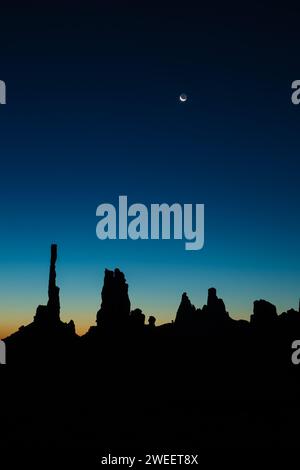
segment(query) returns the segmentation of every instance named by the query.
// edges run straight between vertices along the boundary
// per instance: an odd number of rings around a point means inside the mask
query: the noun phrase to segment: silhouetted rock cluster
[[[143,314],[141,309],[138,308],[130,312],[130,319],[131,327],[136,330],[141,330],[144,328],[145,322],[145,315]]]
[[[277,316],[276,306],[262,299],[254,302],[254,309],[249,322],[242,320],[236,321],[231,318],[226,310],[223,300],[218,297],[216,289],[212,287],[208,289],[207,303],[201,308],[196,308],[191,302],[187,293],[183,293],[174,323],[155,327],[155,316],[150,316],[146,326],[143,311],[138,308],[131,310],[131,304],[128,293],[128,286],[124,274],[118,269],[112,270],[105,269],[103,288],[101,294],[101,305],[96,317],[96,326],[92,326],[88,332],[81,339],[76,335],[74,322],[71,320],[68,324],[61,321],[60,316],[60,307],[59,288],[56,284],[57,245],[52,245],[50,263],[47,305],[39,305],[36,311],[33,322],[27,326],[23,326],[15,333],[5,339],[8,352],[8,362],[17,357],[25,357],[24,352],[30,350],[32,356],[38,357],[40,352],[45,350],[52,351],[54,345],[58,355],[66,353],[72,357],[74,346],[77,351],[81,344],[86,346],[90,344],[94,346],[101,343],[106,335],[116,334],[123,339],[130,336],[143,338],[146,333],[153,332],[156,338],[163,336],[189,335],[203,337],[210,337],[215,334],[223,335],[229,338],[242,333],[253,334],[266,332],[270,335],[279,335],[289,337],[300,335],[300,312],[292,309]]]
[[[175,326],[180,329],[186,331],[198,331],[202,333],[213,328],[223,328],[225,323],[226,324],[232,321],[227,312],[223,300],[217,297],[217,293],[215,288],[209,288],[208,293],[207,304],[202,307],[204,308],[196,308],[191,302],[186,293],[183,293],[181,301],[176,315]]]
[[[221,446],[232,443],[232,432],[244,445],[245,435],[248,442],[265,442],[265,423],[269,418],[272,446],[278,436],[278,426],[272,431],[278,420],[282,420],[282,429],[290,430],[287,440],[297,439],[297,420],[292,431],[285,421],[286,407],[279,405],[277,410],[272,404],[266,417],[266,404],[276,399],[282,402],[283,397],[298,403],[300,388],[299,369],[291,363],[291,342],[300,338],[300,312],[293,309],[278,315],[275,306],[264,300],[255,301],[250,321],[231,319],[224,304],[213,287],[209,288],[206,305],[200,308],[194,306],[187,294],[183,293],[174,323],[155,326],[155,318],[152,314],[147,322],[141,308],[131,308],[126,279],[120,270],[105,270],[101,299],[101,306],[96,316],[96,325],[80,338],[76,335],[74,322],[63,323],[60,318],[59,288],[56,284],[56,269],[57,247],[52,244],[51,253],[47,304],[38,306],[34,321],[6,339],[8,365],[21,365],[24,372],[24,380],[15,372],[15,368],[3,368],[16,376],[16,384],[11,387],[10,396],[29,386],[25,408],[19,397],[10,399],[9,414],[14,413],[13,425],[21,419],[20,439],[30,441],[35,432],[35,440],[40,439],[42,449],[48,446],[52,450],[54,441],[61,446],[67,445],[68,453],[82,442],[84,452],[92,447],[91,438],[96,449],[99,444],[106,449],[119,445],[122,450],[133,443],[148,452],[150,447],[164,451],[166,446],[187,449],[193,444],[198,450],[203,443],[219,440]],[[299,408],[291,408],[290,417],[300,416]],[[29,423],[29,433],[24,437],[24,422]],[[12,441],[15,447],[16,438],[15,431],[11,430]],[[263,424],[261,432],[256,420],[260,417]],[[46,384],[42,392],[42,373]],[[22,412],[27,413],[27,419],[22,418]],[[88,406],[92,396],[93,407]],[[52,432],[49,423],[55,423]],[[224,428],[221,438],[218,430]],[[39,429],[44,422],[43,433]]]

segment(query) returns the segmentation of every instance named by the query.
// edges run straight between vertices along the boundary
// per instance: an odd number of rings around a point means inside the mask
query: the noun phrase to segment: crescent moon
[[[187,96],[185,94],[181,94],[179,98],[181,102],[183,102],[187,101]]]

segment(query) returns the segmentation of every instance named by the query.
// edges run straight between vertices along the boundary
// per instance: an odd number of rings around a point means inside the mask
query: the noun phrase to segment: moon
[[[179,96],[179,100],[182,102],[186,102],[187,100],[187,95],[184,93],[183,93]]]

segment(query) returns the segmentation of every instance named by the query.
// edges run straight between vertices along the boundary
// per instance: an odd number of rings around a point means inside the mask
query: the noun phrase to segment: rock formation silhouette
[[[175,325],[181,328],[185,328],[189,326],[194,323],[196,316],[195,318],[196,309],[194,305],[192,305],[192,304],[185,291],[182,295],[182,297],[181,302],[177,311],[175,321]]]
[[[204,308],[196,308],[191,302],[186,293],[183,293],[180,305],[179,306],[174,323],[178,331],[182,330],[183,331],[192,333],[193,335],[198,333],[202,335],[210,331],[214,330],[222,329],[232,321],[229,316],[228,312],[226,310],[223,300],[218,298],[216,289],[212,287],[208,289],[207,304],[202,307]]]
[[[277,313],[276,306],[269,302],[261,299],[254,301],[253,313],[250,318],[250,323],[254,326],[258,328],[266,328],[271,327],[276,322],[277,318]]]
[[[57,245],[52,243],[51,248],[51,253],[49,274],[48,293],[48,301],[47,306],[41,305],[38,306],[35,317],[34,318],[34,322],[41,323],[50,324],[48,323],[57,324],[60,322],[60,302],[59,293],[60,289],[56,284],[56,272],[57,250]]]
[[[143,311],[138,308],[132,310],[125,276],[119,269],[105,270],[101,298],[101,305],[96,317],[97,326],[91,327],[88,333],[80,337],[76,335],[74,322],[64,323],[61,319],[59,291],[56,281],[57,245],[51,245],[51,252],[47,304],[38,306],[33,322],[6,338],[8,368],[12,365],[23,365],[25,378],[16,373],[17,383],[12,387],[11,396],[28,382],[29,389],[25,408],[17,395],[9,403],[9,413],[14,415],[14,423],[18,421],[21,412],[27,417],[21,423],[20,441],[32,444],[32,436],[40,433],[41,449],[66,446],[70,458],[70,448],[76,456],[79,441],[85,453],[93,447],[94,455],[98,455],[100,441],[105,449],[118,448],[129,449],[129,437],[138,449],[155,449],[200,447],[218,439],[221,446],[232,444],[233,436],[235,440],[260,443],[266,441],[265,424],[270,422],[269,430],[271,446],[279,436],[277,423],[281,421],[285,431],[282,441],[296,440],[299,411],[298,402],[300,391],[300,375],[291,363],[291,341],[300,338],[300,311],[291,309],[277,316],[276,306],[265,300],[255,301],[250,321],[231,319],[222,300],[218,297],[216,289],[212,287],[208,290],[207,303],[201,308],[196,308],[184,292],[173,323],[155,326],[155,317],[151,315],[146,325]],[[38,366],[28,381],[28,366]],[[212,421],[214,429],[225,429],[221,437],[210,428]],[[42,392],[40,376],[43,372],[46,385]],[[92,396],[95,404],[91,412],[87,411]],[[284,399],[290,399],[289,408],[280,404]],[[10,430],[14,447],[16,440],[14,431]],[[24,436],[24,421],[30,431]],[[286,426],[287,408],[291,411]],[[263,424],[261,432],[259,417]],[[43,408],[43,419],[39,419]],[[276,396],[280,397],[274,406]],[[39,429],[44,423],[43,432]]]
[[[143,330],[145,323],[145,315],[143,314],[141,309],[138,308],[130,312],[130,319],[131,327],[138,331]]]
[[[112,329],[120,329],[128,324],[130,312],[130,302],[128,294],[128,285],[126,282],[124,274],[117,268],[113,271],[105,269],[104,282],[101,294],[102,301],[101,306],[97,314],[97,326]]]
[[[223,300],[217,297],[217,293],[216,288],[212,287],[208,289],[208,292],[207,305],[203,307],[202,312],[208,316],[209,316],[217,322],[219,321],[221,322],[228,319],[229,316],[226,310]]]
[[[150,317],[149,315],[148,323],[148,327],[152,329],[155,328],[156,319],[155,317],[151,315]]]
[[[60,318],[60,307],[59,288],[56,284],[56,275],[57,245],[52,243],[51,250],[48,289],[48,300],[47,305],[40,305],[38,306],[32,323],[26,326],[21,326],[18,331],[9,336],[4,340],[7,346],[9,360],[13,362],[23,362],[27,360],[47,360],[62,359],[63,350],[67,349],[77,338],[74,321],[72,320],[68,323],[62,322]],[[67,354],[72,353],[70,349]]]

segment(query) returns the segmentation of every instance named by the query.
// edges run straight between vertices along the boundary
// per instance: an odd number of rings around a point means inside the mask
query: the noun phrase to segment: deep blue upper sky
[[[153,7],[153,3],[115,2],[112,7],[64,2],[58,6],[45,2],[41,8],[32,3],[13,10],[2,9],[0,80],[6,80],[8,105],[0,107],[1,165],[0,181],[1,217],[0,330],[30,321],[36,306],[46,300],[49,248],[51,241],[59,244],[58,278],[61,289],[63,319],[73,318],[82,331],[95,320],[104,268],[117,266],[124,271],[129,283],[132,303],[162,321],[173,319],[182,292],[187,290],[194,304],[203,305],[208,287],[215,284],[233,316],[249,316],[253,299],[263,297],[277,304],[279,311],[297,304],[299,294],[299,140],[300,108],[291,104],[291,81],[300,79],[299,52],[299,31],[297,16],[264,4],[243,8],[190,6]],[[205,203],[205,248],[198,252],[185,252],[183,242],[153,241],[99,241],[95,234],[97,205],[103,202],[116,202],[119,194],[127,194],[130,202]],[[189,98],[185,104],[179,104],[178,94],[186,92]]]

